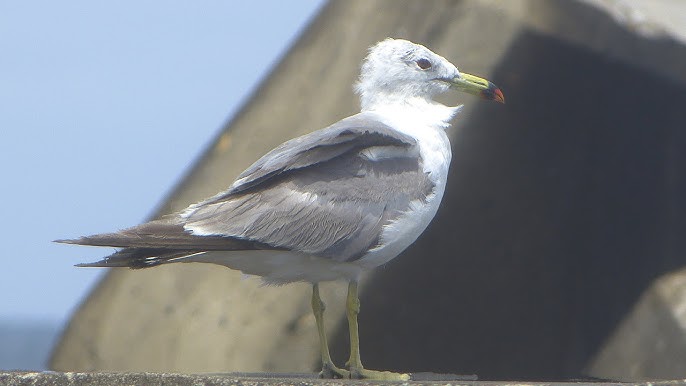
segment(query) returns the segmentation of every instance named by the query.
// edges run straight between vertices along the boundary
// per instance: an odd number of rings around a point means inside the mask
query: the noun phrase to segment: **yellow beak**
[[[460,91],[472,94],[488,100],[494,100],[501,103],[506,103],[502,92],[495,84],[485,79],[466,73],[461,73],[459,77],[455,77],[449,81],[451,87]]]

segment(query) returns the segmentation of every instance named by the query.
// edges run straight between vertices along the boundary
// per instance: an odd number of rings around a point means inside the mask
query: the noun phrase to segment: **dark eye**
[[[416,60],[416,63],[420,69],[425,70],[427,70],[431,68],[432,66],[431,62],[427,59],[423,58]]]

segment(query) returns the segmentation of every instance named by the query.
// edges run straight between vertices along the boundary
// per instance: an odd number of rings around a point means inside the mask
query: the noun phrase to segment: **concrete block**
[[[605,343],[589,366],[589,374],[597,377],[622,380],[646,380],[686,378],[686,269],[659,278],[642,296],[635,306]]]
[[[578,376],[606,338],[654,278],[681,265],[686,254],[686,108],[686,46],[671,34],[649,34],[615,15],[615,2],[564,0],[477,0],[395,1],[337,0],[330,2],[171,195],[159,213],[176,210],[225,188],[240,171],[274,146],[290,138],[327,125],[358,110],[351,86],[368,46],[388,36],[406,38],[426,45],[467,70],[490,78],[505,91],[507,105],[486,104],[468,97],[449,96],[443,101],[467,106],[450,131],[454,156],[443,208],[425,234],[399,258],[374,272],[362,288],[360,321],[362,353],[365,366],[390,370],[477,374],[483,379],[558,379]],[[53,355],[51,367],[60,370],[223,372],[230,371],[314,371],[318,365],[316,330],[309,309],[309,287],[302,285],[262,288],[257,281],[220,267],[201,265],[110,272],[73,317]],[[328,306],[333,355],[339,364],[347,357],[347,333],[341,318],[344,285],[328,284],[322,294]]]

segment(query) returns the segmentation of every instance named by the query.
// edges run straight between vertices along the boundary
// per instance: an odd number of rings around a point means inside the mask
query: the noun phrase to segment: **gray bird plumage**
[[[266,283],[281,284],[299,281],[312,282],[312,308],[320,339],[322,377],[359,378],[406,381],[412,377],[408,374],[364,369],[360,358],[357,316],[359,309],[358,281],[363,272],[386,263],[397,256],[417,239],[436,214],[445,190],[452,152],[445,130],[461,106],[449,107],[433,101],[432,97],[452,88],[504,103],[502,92],[489,81],[460,71],[444,58],[417,44],[401,39],[387,39],[371,47],[363,63],[359,81],[355,87],[360,96],[362,112],[323,129],[287,142],[268,153],[241,174],[228,190],[173,215],[118,232],[62,241],[68,243],[119,247],[124,248],[98,262],[83,266],[141,268],[173,262],[198,262],[219,264],[248,274],[261,276]],[[350,335],[350,355],[346,369],[337,368],[330,356],[323,316],[324,306],[319,294],[319,282],[340,279],[349,281],[346,311]]]
[[[422,169],[422,161],[417,152],[415,139],[394,130],[377,120],[373,113],[360,113],[326,128],[286,142],[261,158],[239,176],[235,183],[226,191],[176,214],[117,232],[59,241],[74,244],[121,247],[125,248],[97,262],[83,265],[100,267],[117,266],[141,268],[172,262],[182,261],[183,257],[210,251],[231,251],[269,249],[301,252],[341,262],[356,260],[377,245],[383,227],[408,210],[411,201],[423,201],[432,191],[433,185]]]

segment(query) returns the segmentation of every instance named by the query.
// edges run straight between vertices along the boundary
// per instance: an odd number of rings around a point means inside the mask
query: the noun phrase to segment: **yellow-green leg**
[[[403,381],[410,380],[410,374],[395,373],[386,371],[377,371],[364,369],[361,362],[359,343],[359,338],[357,317],[360,311],[360,305],[358,293],[358,283],[352,280],[349,284],[346,302],[346,307],[350,338],[350,356],[347,365],[350,371],[350,378],[365,379],[388,380],[401,380]]]
[[[313,289],[311,303],[318,330],[320,342],[321,359],[322,363],[322,369],[319,375],[322,378],[349,378],[349,372],[334,365],[330,355],[327,339],[326,332],[324,325],[323,314],[325,310],[325,306],[320,297],[318,283],[313,284]]]

